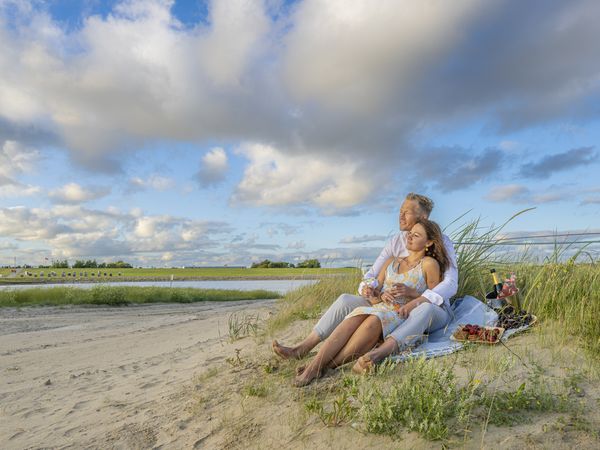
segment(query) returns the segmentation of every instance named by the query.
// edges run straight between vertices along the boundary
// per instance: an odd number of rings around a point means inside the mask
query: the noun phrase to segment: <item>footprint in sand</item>
[[[89,403],[89,401],[85,400],[84,401],[80,401],[75,403],[71,408],[71,409],[68,414],[74,413],[75,412],[79,410],[83,407]]]
[[[22,417],[26,419],[30,418],[32,416],[39,414],[43,414],[49,411],[49,409],[47,408],[39,408],[34,410],[26,412]]]
[[[141,385],[140,388],[143,389],[150,388],[155,386],[161,383],[158,381],[153,381],[151,382],[147,382]]]
[[[25,430],[21,429],[9,437],[9,440],[12,440],[20,436],[25,433]]]
[[[213,357],[206,360],[207,363],[215,362],[224,360],[226,358],[223,356],[215,356],[217,357]]]

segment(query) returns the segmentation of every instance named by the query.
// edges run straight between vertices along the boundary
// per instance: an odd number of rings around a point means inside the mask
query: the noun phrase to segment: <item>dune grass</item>
[[[181,288],[139,287],[125,286],[121,287],[99,285],[89,289],[79,289],[71,287],[37,288],[0,291],[0,307],[43,306],[78,305],[102,305],[119,306],[131,304],[156,303],[189,303],[207,301],[233,301],[244,300],[273,299],[281,297],[279,293],[263,290],[255,290],[251,291],[207,289]]]
[[[482,299],[492,285],[488,269],[495,267],[501,273],[516,272],[522,306],[539,319],[532,336],[537,338],[537,347],[517,350],[520,356],[503,347],[493,348],[473,346],[450,357],[431,360],[414,360],[401,364],[382,364],[373,376],[365,377],[346,375],[328,382],[324,380],[310,386],[295,396],[307,412],[317,417],[325,426],[351,426],[365,432],[388,435],[396,438],[406,431],[416,432],[426,439],[454,443],[463,435],[463,442],[469,442],[475,428],[481,432],[482,447],[488,425],[510,426],[534,420],[537,415],[549,413],[561,414],[556,426],[564,419],[597,440],[593,424],[587,419],[579,385],[583,379],[597,380],[600,363],[600,268],[596,262],[576,263],[578,255],[566,260],[560,258],[561,247],[557,246],[554,254],[542,262],[511,261],[495,252],[501,241],[498,236],[504,225],[482,230],[478,220],[461,227],[452,236],[456,244],[459,269],[459,296],[469,294]],[[267,321],[266,332],[273,335],[297,320],[315,320],[342,293],[356,291],[361,276],[356,272],[343,278],[325,279],[316,284],[289,293],[279,301],[279,311]],[[267,373],[279,374],[282,383],[289,383],[296,367],[307,361],[269,362]],[[556,359],[564,372],[559,375],[547,365],[547,361]],[[542,345],[553,355],[541,361]],[[583,354],[576,352],[580,348],[586,349]],[[564,367],[572,367],[565,374]]]

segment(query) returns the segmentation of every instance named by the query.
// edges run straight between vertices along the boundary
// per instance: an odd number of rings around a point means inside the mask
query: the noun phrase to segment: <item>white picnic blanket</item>
[[[426,356],[426,358],[430,358],[447,355],[455,352],[463,348],[464,344],[450,339],[452,335],[460,325],[469,324],[474,324],[482,326],[494,326],[497,322],[498,316],[495,311],[479,300],[471,296],[466,296],[455,300],[451,308],[454,317],[447,326],[428,335],[425,342],[419,345],[409,352],[405,352],[395,356],[389,357],[394,361],[400,362],[410,358]],[[506,330],[502,337],[503,342],[513,335],[530,327],[530,324],[516,329]]]

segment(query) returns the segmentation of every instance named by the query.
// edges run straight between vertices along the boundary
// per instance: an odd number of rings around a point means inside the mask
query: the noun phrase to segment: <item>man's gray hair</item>
[[[434,201],[429,198],[423,195],[410,192],[406,197],[406,200],[411,200],[416,202],[421,210],[423,212],[429,217],[434,206]]]

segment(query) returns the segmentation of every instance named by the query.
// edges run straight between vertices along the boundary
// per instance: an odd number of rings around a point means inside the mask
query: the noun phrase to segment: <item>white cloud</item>
[[[521,143],[520,143],[516,141],[507,140],[503,140],[498,144],[498,148],[508,153],[515,153],[519,151],[522,147]]]
[[[246,0],[227,1],[213,2],[210,17],[210,21],[214,24],[209,35],[204,39],[198,41],[197,52],[202,56],[201,63],[206,73],[211,80],[218,85],[229,85],[238,86],[244,70],[253,57],[259,56],[260,41],[269,29],[269,22],[259,2]]]
[[[299,5],[293,18],[294,27],[286,38],[285,73],[288,86],[298,99],[305,101],[316,101],[332,108],[362,114],[367,114],[387,109],[389,102],[398,102],[404,97],[412,97],[411,86],[418,81],[442,53],[449,49],[462,37],[461,28],[480,7],[475,0],[417,2],[390,0],[378,1],[376,5],[360,0],[306,0]],[[412,114],[410,110],[404,110],[404,114]]]
[[[197,176],[201,186],[206,187],[220,183],[224,180],[228,169],[228,158],[224,149],[217,147],[212,149],[202,157],[201,166]]]
[[[0,179],[0,198],[28,197],[41,194],[42,190],[39,187],[31,185],[26,185],[19,183],[12,183],[2,184]]]
[[[48,2],[20,2],[16,11],[0,7],[0,142],[29,129],[41,130],[37,137],[53,136],[58,147],[67,147],[74,159],[96,170],[116,169],[116,156],[129,149],[151,148],[147,143],[171,141],[199,144],[210,142],[263,142],[278,150],[271,162],[282,166],[269,168],[254,157],[232,200],[242,203],[273,206],[306,205],[327,209],[345,209],[371,198],[375,192],[368,182],[355,183],[359,167],[376,167],[380,170],[403,170],[406,157],[424,150],[411,144],[416,133],[423,135],[438,126],[461,125],[472,118],[506,131],[558,120],[598,118],[596,105],[600,96],[600,61],[597,57],[599,3],[588,0],[552,2],[541,11],[534,3],[469,0],[421,2],[382,0],[375,5],[361,0],[307,0],[280,9],[280,16],[268,10],[281,3],[257,0],[216,0],[208,2],[208,19],[185,27],[169,12],[174,2],[159,0],[120,1],[110,14],[83,18],[81,26],[68,28],[45,12]],[[209,186],[226,176],[222,164],[204,160],[198,178]],[[462,180],[477,182],[477,170],[468,177],[453,177],[437,187],[460,188]],[[318,187],[307,186],[289,166],[314,169],[301,173]],[[157,189],[165,188],[140,177],[131,183]],[[501,145],[504,153],[512,144],[507,140]],[[267,183],[258,179],[257,174],[265,174]],[[5,189],[5,195],[14,193],[15,187]]]
[[[347,244],[355,244],[371,242],[378,241],[383,241],[387,240],[388,236],[380,235],[362,235],[360,236],[354,236],[346,237],[340,240],[340,243]]]
[[[485,197],[486,200],[497,202],[510,202],[524,204],[524,203],[535,204],[548,203],[568,200],[579,197],[582,194],[576,190],[570,189],[566,189],[560,186],[550,186],[543,192],[534,192],[525,186],[518,184],[510,184],[508,185],[496,186],[491,189]]]
[[[484,199],[495,202],[512,201],[516,200],[521,199],[529,194],[529,190],[526,186],[517,184],[510,184],[508,185],[496,186],[491,189]]]
[[[238,149],[239,153],[249,159],[249,163],[245,170],[243,178],[232,197],[234,203],[250,204],[258,206],[288,206],[302,204],[309,204],[324,209],[338,210],[352,207],[366,200],[375,188],[374,183],[367,178],[360,176],[360,164],[352,161],[341,161],[315,155],[287,155],[271,146],[258,144],[250,144]]]
[[[302,241],[297,241],[289,243],[287,247],[287,248],[292,249],[302,249],[306,247],[306,243],[305,242],[301,240]]]
[[[49,194],[50,199],[57,203],[70,204],[83,203],[89,201],[98,199],[107,196],[110,192],[110,188],[95,187],[85,188],[76,183],[69,183],[61,187],[51,191]]]
[[[227,223],[221,222],[194,220],[172,216],[150,216],[119,212],[113,208],[102,210],[85,208],[80,205],[58,205],[49,209],[20,207],[0,208],[0,236],[17,241],[33,241],[48,248],[55,257],[106,257],[117,258],[132,257],[138,259],[145,255],[159,259],[165,253],[172,252],[178,260],[184,260],[192,255],[198,258],[211,255],[208,250],[217,248],[217,242],[213,240],[213,236],[228,234],[233,230]]]
[[[2,145],[0,148],[0,176],[3,176],[11,178],[19,174],[31,172],[40,159],[40,153],[36,150],[23,145],[20,142],[12,140],[7,140],[2,143],[1,139]]]
[[[0,58],[0,116],[14,123],[44,123],[57,130],[77,160],[93,167],[103,168],[98,159],[105,159],[108,153],[131,147],[153,138],[182,139],[213,138],[215,133],[254,126],[238,119],[256,111],[244,112],[243,98],[255,95],[246,91],[248,73],[262,53],[263,37],[269,31],[270,25],[261,0],[214,1],[209,6],[210,22],[187,30],[169,13],[173,2],[157,0],[120,2],[107,17],[88,16],[80,29],[67,31],[45,13],[32,10],[22,12],[13,30],[0,20],[0,39],[3,43]],[[77,51],[72,50],[77,42]]]
[[[132,177],[129,181],[130,189],[135,191],[136,190],[150,189],[158,191],[165,191],[174,188],[176,183],[173,179],[168,177],[162,176],[158,174],[153,174],[146,178],[136,177]]]

